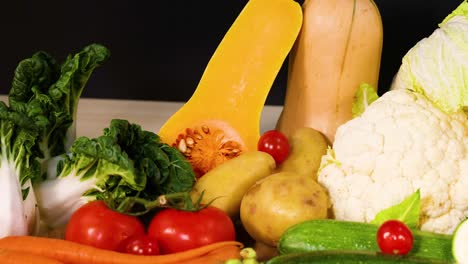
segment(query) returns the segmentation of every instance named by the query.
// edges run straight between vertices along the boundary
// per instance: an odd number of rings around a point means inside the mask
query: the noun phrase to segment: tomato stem
[[[128,197],[123,200],[119,205],[116,210],[119,212],[124,213],[129,215],[133,215],[137,216],[145,214],[154,209],[161,208],[172,208],[185,211],[190,211],[195,212],[203,209],[210,205],[214,200],[214,199],[208,203],[202,205],[201,203],[204,193],[203,191],[194,203],[191,198],[189,192],[177,192],[173,193],[161,195],[152,201],[137,197]],[[143,207],[142,209],[136,210],[134,209]]]

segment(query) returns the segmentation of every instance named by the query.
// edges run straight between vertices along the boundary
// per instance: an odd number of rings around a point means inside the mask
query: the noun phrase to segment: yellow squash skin
[[[183,132],[186,128],[205,125],[224,128],[228,138],[233,138],[244,147],[243,151],[255,150],[260,131],[260,117],[267,96],[276,77],[286,57],[292,48],[302,26],[302,11],[300,5],[292,0],[250,0],[235,21],[224,37],[208,64],[195,92],[186,104],[181,108],[164,124],[158,133],[164,142],[171,144],[176,140],[179,133]],[[232,130],[230,135],[228,129]]]
[[[381,16],[375,3],[371,0],[306,0],[303,5],[303,26],[290,56],[287,89],[283,111],[277,125],[278,129],[289,135],[296,129],[302,127],[312,127],[323,133],[329,141],[333,142],[337,127],[352,118],[352,105],[354,94],[361,83],[367,83],[372,85],[377,89],[383,40],[383,30]]]

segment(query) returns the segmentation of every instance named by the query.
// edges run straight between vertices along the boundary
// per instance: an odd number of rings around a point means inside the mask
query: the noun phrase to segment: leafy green
[[[145,190],[140,196],[149,199],[154,199],[160,195],[170,193],[190,191],[195,181],[195,176],[192,168],[183,155],[176,149],[160,141],[159,136],[154,133],[143,130],[138,124],[131,124],[126,120],[114,119],[108,128],[104,129],[104,135],[114,137],[123,150],[128,154],[131,159],[135,161],[135,168],[147,178],[147,182]]]
[[[110,54],[106,48],[97,44],[92,44],[74,56],[69,56],[66,62],[60,65],[48,54],[42,51],[35,53],[32,57],[22,60],[15,70],[10,90],[8,96],[8,105],[0,101],[0,149],[1,153],[0,166],[0,237],[11,235],[26,235],[35,234],[38,228],[39,218],[35,185],[42,181],[43,167],[52,156],[65,153],[68,149],[67,145],[75,140],[74,121],[76,117],[77,103],[83,89],[94,68],[104,62]],[[56,193],[49,193],[50,197],[71,191],[70,189],[63,189]],[[68,205],[68,201],[61,201]]]
[[[447,16],[442,22],[441,25],[445,24],[446,23],[456,16],[460,16],[468,18],[468,4],[466,0],[464,0],[456,9],[452,11],[452,13]]]
[[[388,220],[399,220],[405,223],[408,227],[412,228],[416,228],[419,224],[420,208],[420,191],[419,189],[400,203],[383,210],[379,212],[371,222],[372,223],[380,225],[381,224]]]
[[[70,153],[63,156],[63,159],[58,162],[55,175],[49,175],[48,179],[34,186],[39,202],[39,208],[41,212],[41,217],[44,222],[52,227],[60,226],[66,223],[71,214],[79,207],[89,201],[105,197],[117,201],[122,198],[126,197],[127,193],[138,193],[144,189],[146,182],[144,175],[138,174],[134,167],[134,163],[120,147],[114,138],[107,136],[102,136],[92,139],[85,137],[79,137],[74,143],[70,149]]]
[[[94,199],[105,200],[110,207],[114,209],[123,208],[119,205],[130,198],[145,202],[154,200],[161,195],[179,192],[188,192],[192,187],[195,181],[195,175],[189,162],[173,148],[161,142],[156,134],[142,129],[139,125],[130,123],[126,120],[115,119],[111,121],[110,126],[103,131],[103,135],[93,139],[81,137],[76,140],[70,149],[70,153],[62,156],[55,169],[48,169],[55,175],[48,175],[47,179],[35,186],[41,212],[44,222],[53,227],[65,224],[73,212],[82,205]],[[144,209],[138,205],[129,207],[124,213],[134,213]]]
[[[12,84],[8,97],[10,107],[17,112],[23,113],[30,117],[41,129],[40,137],[38,143],[45,160],[66,152],[76,137],[76,124],[75,124],[78,102],[84,88],[94,69],[106,61],[110,54],[106,47],[96,44],[91,44],[73,56],[69,55],[64,63],[58,65],[53,57],[42,51],[36,53],[30,58],[21,61],[16,68]]]
[[[366,83],[362,84],[361,84],[357,91],[355,95],[354,100],[352,107],[352,111],[353,117],[357,117],[361,115],[371,103],[378,99],[379,97],[374,87]]]
[[[11,235],[27,235],[33,232],[36,226],[38,219],[35,206],[36,200],[32,186],[32,182],[40,176],[40,164],[37,159],[39,152],[36,147],[36,142],[38,133],[38,129],[34,124],[26,115],[12,111],[7,107],[5,103],[0,102],[0,148],[1,152],[0,165],[0,237]]]

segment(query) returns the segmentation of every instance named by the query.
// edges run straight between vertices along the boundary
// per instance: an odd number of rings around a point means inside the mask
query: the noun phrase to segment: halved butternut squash
[[[299,33],[302,22],[302,11],[300,5],[292,0],[250,0],[244,8],[224,37],[208,64],[195,92],[186,104],[182,107],[160,128],[159,135],[163,141],[180,149],[192,164],[197,175],[200,176],[225,161],[247,151],[255,149],[260,132],[260,122],[261,114],[266,98],[277,75],[287,55],[291,49]]]

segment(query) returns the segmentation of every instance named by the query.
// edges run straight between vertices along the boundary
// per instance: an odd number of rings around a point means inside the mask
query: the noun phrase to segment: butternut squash
[[[210,60],[196,89],[191,98],[163,125],[158,133],[163,141],[179,148],[191,163],[198,177],[227,160],[237,156],[244,152],[255,149],[260,132],[260,123],[261,113],[267,96],[274,80],[281,66],[292,47],[299,33],[302,22],[302,11],[300,5],[292,0],[250,0],[236,19],[226,34]]]
[[[277,124],[277,129],[290,136],[295,129],[303,127],[312,127],[323,133],[332,144],[337,127],[352,118],[352,104],[354,96],[360,84],[367,83],[377,88],[381,57],[383,38],[383,30],[381,17],[377,5],[371,0],[306,0],[303,4],[303,26],[290,56],[288,72],[288,78],[284,108]]]

